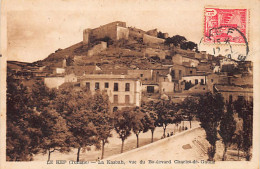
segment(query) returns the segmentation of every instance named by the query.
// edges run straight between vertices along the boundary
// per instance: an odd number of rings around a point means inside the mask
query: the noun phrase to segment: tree
[[[190,123],[190,128],[192,128],[192,126],[191,122],[195,114],[194,110],[195,112],[197,105],[198,104],[196,99],[193,97],[186,97],[182,103],[181,102],[181,107],[185,114],[186,115],[188,116],[188,119]]]
[[[47,88],[43,81],[37,81],[32,85],[31,90],[31,96],[34,101],[32,102],[30,102],[30,106],[33,107],[35,107],[37,111],[41,112],[42,111],[47,107],[52,106],[53,108],[53,105],[52,104],[55,99],[57,94],[57,90],[55,89],[51,89]]]
[[[242,138],[243,136],[242,148],[246,155],[246,160],[248,161],[250,160],[252,155],[251,154],[252,143],[253,117],[253,101],[246,101],[244,97],[239,97],[234,103],[234,105],[235,109],[238,114],[239,117],[243,119],[243,125]]]
[[[7,122],[6,145],[6,157],[7,161],[25,161],[32,160],[33,154],[39,153],[39,146],[41,142],[42,135],[41,131],[41,127],[38,122],[39,122],[39,116],[38,112],[34,110],[31,103],[37,102],[33,100],[31,91],[28,87],[24,86],[21,80],[16,80],[11,73],[7,78]]]
[[[34,111],[35,111],[39,114],[39,118],[38,119],[34,119],[31,123],[38,123],[39,127],[41,130],[42,135],[41,136],[41,144],[39,144],[40,148],[43,150],[43,154],[48,152],[48,160],[50,160],[50,155],[55,151],[63,152],[66,151],[70,151],[69,145],[69,138],[71,137],[71,133],[68,130],[68,128],[66,124],[66,120],[55,110],[55,105],[53,104],[56,97],[57,93],[54,89],[50,89],[46,87],[42,81],[37,81],[32,85],[31,90],[31,96],[34,101],[30,102],[30,106],[36,108]]]
[[[41,118],[40,124],[41,122],[43,137],[41,146],[44,151],[43,150],[43,154],[48,152],[48,162],[50,159],[51,154],[55,151],[63,152],[68,151],[70,151],[69,144],[70,146],[70,137],[72,137],[72,136],[66,124],[66,120],[54,109],[46,107],[40,116]]]
[[[144,101],[142,104],[142,111],[145,112],[144,121],[144,130],[146,131],[150,130],[151,132],[151,143],[153,142],[153,138],[154,132],[157,126],[156,127],[156,122],[158,118],[157,119],[157,115],[154,109],[154,102],[152,101],[148,102],[145,103]]]
[[[57,107],[57,111],[62,113],[64,119],[66,119],[69,130],[72,134],[71,143],[71,147],[78,148],[77,157],[77,161],[81,160],[80,159],[80,153],[81,149],[85,150],[89,148],[90,146],[94,145],[98,147],[99,143],[97,134],[97,130],[90,117],[93,116],[93,112],[91,109],[93,100],[91,95],[87,89],[81,89],[70,87],[61,90],[58,95],[56,102]]]
[[[201,127],[205,130],[206,134],[206,138],[209,143],[210,143],[211,147],[208,148],[208,157],[211,162],[214,158],[216,150],[216,141],[218,140],[217,133],[217,128],[224,111],[224,103],[223,98],[220,93],[213,94],[209,92],[208,92],[204,95],[200,95],[199,98],[199,102],[196,111],[197,117],[199,118]]]
[[[174,36],[170,38],[168,38],[165,40],[165,44],[168,45],[173,44],[175,46],[180,46],[185,42],[188,40],[183,36],[177,35]]]
[[[169,124],[172,123],[172,122],[174,118],[174,113],[175,113],[173,109],[172,108],[174,107],[173,103],[172,103],[168,100],[161,100],[156,103],[155,104],[155,110],[158,118],[156,122],[156,126],[163,127],[164,132],[163,135],[164,139],[166,136],[166,129]]]
[[[188,50],[186,49],[193,50],[197,50],[195,51],[199,50],[196,48],[198,48],[196,43],[192,42],[193,41],[190,41],[182,43],[180,47],[182,48],[180,49]]]
[[[109,99],[108,95],[103,92],[102,93],[98,91],[94,94],[93,98],[93,102],[91,110],[92,110],[93,114],[94,115],[90,117],[90,119],[96,127],[97,135],[98,135],[98,139],[101,140],[101,147],[102,151],[101,158],[102,160],[104,157],[104,148],[106,143],[108,143],[108,138],[112,136],[111,133],[112,130],[114,126],[113,125],[113,120],[112,115],[110,111],[110,106]]]
[[[234,135],[236,128],[236,123],[233,116],[233,111],[232,104],[230,101],[227,106],[227,113],[226,111],[221,119],[220,126],[220,128],[219,133],[222,138],[222,142],[224,143],[224,150],[223,154],[222,161],[225,161],[226,157],[226,153],[227,149],[232,143],[232,139]]]
[[[232,143],[235,144],[236,144],[238,152],[238,156],[237,154],[238,157],[238,161],[239,160],[240,152],[241,149],[243,144],[243,135],[242,137],[243,134],[241,130],[239,130],[238,133],[235,133],[233,139]]]
[[[120,138],[122,142],[121,149],[121,153],[123,153],[124,141],[131,135],[131,131],[133,126],[133,121],[135,117],[134,116],[133,110],[134,109],[127,107],[120,110],[114,112],[114,127]]]
[[[137,139],[137,149],[139,146],[139,135],[142,131],[144,132],[148,131],[148,128],[145,127],[145,113],[142,111],[141,111],[139,107],[135,107],[137,108],[134,108],[133,113],[134,117],[133,122],[133,131],[136,135]]]

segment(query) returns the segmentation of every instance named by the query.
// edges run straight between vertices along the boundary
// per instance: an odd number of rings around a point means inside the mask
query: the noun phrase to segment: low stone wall
[[[99,53],[104,50],[107,49],[107,43],[105,42],[101,42],[100,44],[96,45],[91,49],[88,51],[88,56],[92,56]]]
[[[163,42],[166,40],[152,36],[145,34],[143,34],[143,42],[144,44],[148,44],[159,43],[157,44],[161,43],[165,43]]]

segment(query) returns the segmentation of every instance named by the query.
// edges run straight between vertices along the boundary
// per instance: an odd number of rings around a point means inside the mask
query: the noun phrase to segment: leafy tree
[[[114,128],[113,123],[113,119],[110,110],[109,98],[107,94],[99,92],[96,92],[93,97],[93,102],[92,106],[93,116],[90,117],[91,120],[96,127],[97,135],[98,135],[98,139],[101,140],[101,146],[102,150],[101,159],[105,158],[104,157],[104,148],[106,143],[108,143],[108,138],[112,136],[111,133],[112,129]]]
[[[172,103],[168,100],[161,100],[156,103],[155,104],[155,110],[158,118],[156,122],[156,126],[163,127],[164,132],[163,135],[164,139],[166,136],[166,129],[169,124],[172,123],[172,122],[174,118],[174,113],[175,113],[173,109],[172,110],[173,106],[174,108],[173,103]]]
[[[242,146],[244,153],[245,151],[246,156],[246,160],[249,161],[251,158],[251,153],[252,143],[253,117],[253,102],[251,101],[246,101],[244,97],[239,97],[238,100],[235,101],[234,104],[235,109],[239,116],[240,117],[243,119],[243,130],[242,135],[243,139]]]
[[[225,158],[227,149],[232,143],[232,139],[234,135],[236,128],[236,123],[233,116],[233,111],[232,104],[230,103],[228,103],[227,108],[227,113],[226,111],[221,119],[220,126],[220,128],[219,133],[222,138],[222,142],[224,143],[224,150],[222,160],[225,161],[226,157]]]
[[[198,48],[196,43],[192,42],[193,41],[190,41],[182,43],[180,47],[182,48],[180,49],[188,50],[186,49],[193,50],[197,50],[195,51],[199,50],[196,48]]]
[[[142,111],[141,111],[139,107],[135,107],[137,108],[134,108],[133,112],[134,116],[133,123],[133,131],[136,135],[137,139],[137,149],[139,146],[139,135],[143,130],[143,132],[147,132],[148,130],[149,129],[145,127],[145,116],[146,114]]]
[[[24,86],[21,80],[15,80],[11,73],[7,78],[7,123],[6,146],[6,160],[11,161],[25,161],[32,160],[33,154],[39,153],[39,146],[41,142],[42,135],[41,131],[41,127],[38,122],[39,120],[39,116],[38,112],[34,110],[31,103],[36,101],[33,100],[31,91],[28,87]]]
[[[33,107],[35,107],[39,112],[43,111],[46,107],[52,106],[53,107],[52,103],[56,97],[57,92],[56,89],[51,89],[47,88],[43,81],[37,81],[32,85],[31,90],[31,96],[34,101],[32,102],[30,102],[30,106]]]
[[[218,140],[217,133],[217,128],[224,111],[224,103],[223,98],[220,93],[213,94],[209,92],[208,92],[204,95],[200,95],[199,98],[199,103],[196,110],[198,118],[199,118],[201,127],[205,130],[206,134],[206,138],[208,142],[209,142],[211,146],[208,150],[208,154],[209,160],[213,160],[215,155],[216,149],[216,141]]]
[[[91,146],[94,145],[98,147],[99,143],[97,134],[97,130],[90,117],[93,116],[93,112],[91,109],[93,101],[92,97],[88,90],[86,89],[81,89],[75,88],[69,87],[71,88],[62,89],[59,93],[56,102],[57,107],[57,111],[62,113],[64,119],[66,119],[69,130],[72,134],[73,136],[70,141],[71,142],[71,146],[78,149],[77,156],[77,161],[79,161],[80,157],[80,153],[81,149],[85,150]]]
[[[196,99],[193,97],[186,97],[182,103],[181,102],[181,107],[185,114],[186,115],[188,116],[188,119],[190,123],[190,128],[192,128],[192,126],[191,122],[196,112],[195,113],[197,105],[198,104]]]
[[[144,130],[147,131],[145,130],[150,130],[151,132],[151,143],[153,142],[153,138],[154,132],[156,128],[157,115],[155,111],[154,110],[154,102],[152,101],[146,103],[142,103],[142,111],[145,112],[144,121]]]
[[[238,132],[239,133],[235,133],[233,139],[232,143],[235,144],[236,144],[238,152],[238,159],[239,161],[240,151],[241,150],[243,143],[243,135],[242,137],[243,133],[240,129]]]
[[[50,159],[51,154],[55,151],[63,152],[68,151],[70,151],[69,144],[70,146],[70,137],[72,137],[72,136],[66,124],[66,120],[57,112],[53,109],[47,108],[44,109],[40,116],[41,118],[40,124],[41,122],[43,137],[41,145],[42,149],[44,150],[43,153],[47,153],[48,151],[48,162]]]
[[[131,135],[131,131],[133,127],[133,122],[135,118],[134,116],[133,109],[128,107],[127,107],[120,110],[114,112],[114,127],[120,138],[122,142],[121,149],[121,153],[123,153],[124,141]]]
[[[174,44],[172,45],[176,46],[180,46],[185,42],[188,40],[183,36],[177,35],[174,36],[170,38],[167,38],[165,42],[166,45]]]

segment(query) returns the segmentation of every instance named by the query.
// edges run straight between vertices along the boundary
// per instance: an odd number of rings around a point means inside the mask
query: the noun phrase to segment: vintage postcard
[[[0,99],[1,121],[0,130],[0,165],[0,169],[27,168],[121,168],[169,168],[173,169],[184,168],[206,168],[255,169],[259,168],[259,101],[260,31],[260,0],[241,1],[213,0],[143,0],[74,0],[1,0]]]

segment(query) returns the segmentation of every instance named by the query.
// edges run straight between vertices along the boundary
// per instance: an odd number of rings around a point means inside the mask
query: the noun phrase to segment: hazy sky
[[[170,36],[177,34],[183,35],[189,40],[199,43],[203,33],[203,18],[204,6],[215,5],[224,5],[219,1],[207,1],[211,3],[200,0],[162,0],[158,1],[152,0],[145,0],[141,1],[135,0],[106,0],[100,0],[94,1],[86,0],[82,1],[68,0],[22,0],[16,1],[12,0],[8,0],[6,4],[7,10],[7,48],[8,60],[33,61],[43,59],[59,48],[65,48],[82,41],[82,33],[85,28],[94,28],[108,23],[114,21],[123,21],[127,23],[127,26],[133,26],[144,30],[148,30],[156,28],[163,32],[168,32]],[[251,3],[245,2],[237,4],[232,0],[226,2],[233,6],[247,6]]]

